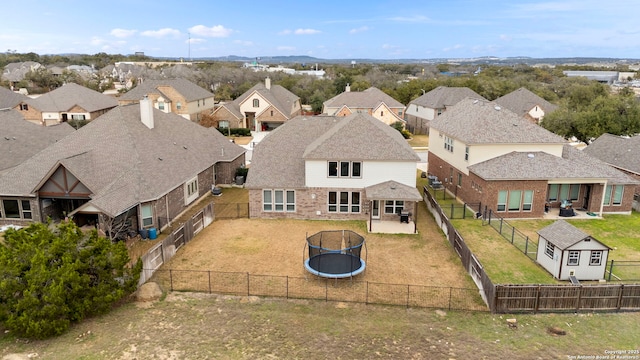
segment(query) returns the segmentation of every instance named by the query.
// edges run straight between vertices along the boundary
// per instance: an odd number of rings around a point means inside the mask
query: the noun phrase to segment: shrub
[[[232,129],[226,128],[217,128],[219,132],[226,136],[230,135],[233,136],[251,136],[251,132],[250,129],[246,128],[230,128]]]

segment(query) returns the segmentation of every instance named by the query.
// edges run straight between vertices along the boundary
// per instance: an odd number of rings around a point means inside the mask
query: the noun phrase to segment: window
[[[597,266],[601,265],[602,261],[603,251],[601,250],[597,250],[595,251],[591,251],[589,265],[593,266]]]
[[[273,210],[273,206],[272,191],[270,190],[263,190],[263,211],[271,211]]]
[[[509,211],[520,211],[521,199],[521,195],[522,191],[518,190],[513,190],[509,192],[508,212]]]
[[[20,104],[20,110],[28,111],[29,110],[28,105],[29,104]]]
[[[20,219],[20,213],[19,204],[18,200],[3,200],[4,214],[5,218],[16,219]]]
[[[562,184],[560,187],[560,195],[559,200],[569,200],[569,189],[570,185],[568,184]]]
[[[445,136],[445,140],[444,147],[445,149],[451,152],[453,152],[454,148],[454,143],[453,139],[447,136]]]
[[[610,205],[611,201],[611,195],[613,188],[611,185],[607,185],[606,190],[605,188],[604,200],[603,204],[606,205]]]
[[[508,194],[507,191],[499,191],[498,196],[497,212],[502,212],[506,211],[507,195]]]
[[[78,114],[74,115],[71,115],[71,119],[74,120],[85,120],[85,116],[84,114],[80,115],[76,115]]]
[[[295,192],[292,190],[287,190],[286,193],[286,211],[289,212],[294,212],[295,210]]]
[[[386,200],[385,203],[385,214],[399,214],[402,212],[404,205],[404,201],[395,200]]]
[[[259,99],[253,99],[253,107],[256,108],[260,106],[260,102]]]
[[[284,201],[283,190],[274,190],[274,199],[275,197],[274,206],[274,210],[278,212],[282,212],[284,208]]]
[[[531,211],[532,209],[533,195],[533,190],[525,190],[524,193],[523,203],[522,210],[525,211]]]
[[[580,251],[569,251],[568,254],[567,265],[571,266],[575,266],[579,265]]]
[[[181,102],[177,102],[176,104],[176,108],[177,110],[181,110],[182,109],[182,105]]]
[[[462,175],[463,174],[459,173],[457,175],[457,186],[461,187],[462,185]]]
[[[613,205],[621,205],[622,201],[624,186],[618,185],[616,185],[614,190],[613,199]]]
[[[570,188],[570,200],[575,201],[577,201],[579,197],[579,195],[580,185],[576,184],[572,184]]]
[[[32,215],[30,203],[28,200],[22,200],[21,202],[22,210],[22,214],[24,219],[32,219]]]
[[[360,197],[360,192],[342,192],[329,192],[328,207],[328,212],[355,213],[359,213],[361,208]]]
[[[469,159],[469,146],[466,146],[465,149],[465,161],[468,161]]]
[[[548,190],[548,201],[552,202],[558,200],[558,193],[559,185],[557,184],[550,184]]]
[[[552,259],[553,259],[554,255],[555,246],[548,241],[546,243],[545,250],[545,254]]]
[[[166,110],[165,109],[165,103],[163,101],[159,101],[158,104],[158,109],[162,111]]]
[[[198,198],[199,194],[198,187],[198,180],[197,176],[185,183],[185,205],[187,205],[194,201],[194,200]]]
[[[382,110],[380,113],[381,118],[383,115],[384,117],[384,113]]]
[[[274,113],[272,109],[270,112],[270,116],[273,117],[274,115]]]
[[[346,177],[359,178],[361,177],[362,163],[360,162],[338,161],[328,161],[328,177]]]
[[[227,120],[220,120],[218,124],[218,125],[219,128],[223,128],[228,129],[229,127],[229,121]]]
[[[143,227],[147,227],[153,225],[153,215],[152,206],[151,204],[141,205],[141,211],[142,223]]]

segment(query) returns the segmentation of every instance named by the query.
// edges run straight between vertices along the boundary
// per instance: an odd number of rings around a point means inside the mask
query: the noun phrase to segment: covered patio
[[[392,180],[373,185],[365,188],[365,196],[369,204],[368,232],[373,233],[381,233],[412,234],[417,233],[416,221],[417,211],[417,202],[422,201],[422,197],[416,188]]]

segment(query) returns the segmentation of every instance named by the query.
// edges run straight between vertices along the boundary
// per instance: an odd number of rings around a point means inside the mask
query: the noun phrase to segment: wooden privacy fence
[[[256,275],[247,273],[188,270],[170,270],[157,270],[152,278],[164,289],[171,291],[187,291],[226,294],[241,296],[253,296],[280,297],[290,299],[305,299],[373,304],[396,305],[410,307],[435,308],[454,310],[486,311],[487,309],[476,289],[400,284],[377,283],[344,279],[338,280],[313,277],[299,277],[268,275]]]
[[[460,258],[463,265],[474,281],[489,309],[494,313],[532,312],[603,311],[640,311],[640,284],[622,284],[572,285],[531,285],[493,284],[480,262],[468,247],[461,236],[451,224],[448,217],[425,186],[423,193],[424,201],[428,209],[432,214],[453,248]],[[494,220],[492,226],[500,225],[498,232],[504,236],[503,229],[508,229],[506,234],[512,234],[513,244],[524,243],[523,252],[528,256],[532,249],[530,241],[517,241],[516,231],[506,227],[503,221]],[[624,264],[635,269],[636,264]],[[611,263],[610,272],[616,268]],[[616,261],[616,266],[623,266]]]

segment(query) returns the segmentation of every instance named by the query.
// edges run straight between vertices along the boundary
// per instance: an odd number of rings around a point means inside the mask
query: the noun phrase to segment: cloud
[[[280,35],[288,35],[292,33],[292,31],[288,29],[286,29],[281,31],[277,34]]]
[[[180,31],[175,29],[169,28],[161,28],[163,29],[155,30],[151,30],[144,31],[140,34],[148,37],[161,38],[162,38],[170,36],[176,37],[180,35]]]
[[[371,29],[367,26],[363,26],[361,27],[352,29],[348,32],[351,34],[355,34],[357,33],[369,31]]]
[[[221,38],[230,36],[233,31],[232,29],[228,29],[221,25],[216,25],[211,27],[207,27],[203,25],[197,25],[189,28],[189,32],[200,36],[206,37]]]
[[[299,35],[309,35],[321,33],[321,31],[313,29],[296,29],[294,32],[294,34]]]
[[[291,46],[278,46],[276,49],[280,51],[292,51],[296,49],[295,47]]]
[[[431,19],[425,16],[419,15],[415,15],[417,16],[405,17],[401,16],[388,18],[390,19],[388,20],[399,22],[418,23],[422,23],[429,22],[432,20]]]
[[[137,31],[138,30],[133,30],[116,28],[112,30],[111,30],[110,34],[115,37],[120,38],[125,38],[133,36]]]

